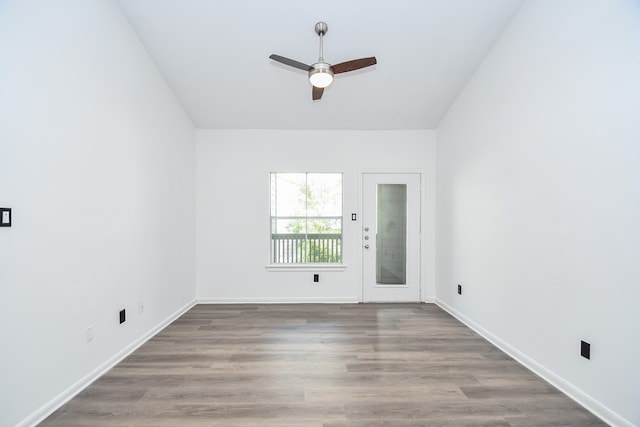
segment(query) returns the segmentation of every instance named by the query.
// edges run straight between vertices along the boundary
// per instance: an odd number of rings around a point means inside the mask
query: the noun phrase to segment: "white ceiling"
[[[118,0],[121,6],[152,57],[198,128],[289,129],[433,129],[496,41],[523,0],[325,0],[316,6],[313,2],[295,0]],[[324,39],[324,58],[332,64],[368,56],[376,56],[378,65],[338,76],[319,101],[311,101],[311,87],[304,71],[281,65],[267,58],[274,53],[308,64],[317,62],[319,39],[313,30],[317,21],[325,21],[330,28]]]

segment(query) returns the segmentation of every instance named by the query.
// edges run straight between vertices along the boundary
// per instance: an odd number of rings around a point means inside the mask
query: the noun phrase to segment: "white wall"
[[[192,301],[195,294],[195,221],[194,128],[115,3],[108,0],[69,0],[52,2],[45,0],[0,1],[0,206],[13,208],[13,227],[0,229],[0,426],[30,425],[92,377],[93,371],[108,364]],[[85,343],[85,326],[94,326],[94,342]],[[118,310],[127,308],[128,321],[118,325]],[[147,304],[142,315],[136,310],[139,300]]]
[[[438,128],[437,266],[437,300],[614,424],[640,424],[640,305],[640,2],[629,0],[539,0],[526,2]],[[591,361],[580,357],[580,339],[591,342]],[[457,282],[463,285],[463,295],[455,295]]]
[[[423,214],[424,233],[422,258],[425,298],[434,298],[434,263],[435,133],[431,131],[343,131],[199,130],[197,135],[197,296],[200,301],[238,302],[258,301],[263,302],[354,302],[359,300],[360,277],[361,223],[350,221],[350,213],[360,213],[360,173],[365,170],[407,170],[423,172],[425,207]],[[311,272],[274,272],[265,270],[269,260],[269,173],[274,171],[289,172],[312,171],[342,172],[344,193],[344,261],[348,269],[338,272],[320,272],[320,282],[314,285]]]

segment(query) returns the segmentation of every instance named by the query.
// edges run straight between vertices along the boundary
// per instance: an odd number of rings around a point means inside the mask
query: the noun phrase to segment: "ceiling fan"
[[[353,71],[377,64],[376,57],[370,57],[357,59],[344,62],[334,65],[325,62],[323,56],[323,36],[328,32],[328,25],[324,22],[318,22],[315,26],[315,31],[320,38],[320,43],[319,58],[317,62],[311,65],[307,65],[298,61],[274,54],[270,55],[269,58],[286,65],[303,70],[308,71],[309,80],[312,85],[312,100],[319,100],[322,96],[325,88],[329,86],[333,81],[334,74],[338,74]]]

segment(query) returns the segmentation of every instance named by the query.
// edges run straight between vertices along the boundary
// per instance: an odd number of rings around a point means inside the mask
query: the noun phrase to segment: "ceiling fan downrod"
[[[318,22],[315,26],[315,30],[316,34],[320,37],[319,62],[324,62],[323,53],[323,36],[327,33],[328,29],[328,25],[324,22]]]

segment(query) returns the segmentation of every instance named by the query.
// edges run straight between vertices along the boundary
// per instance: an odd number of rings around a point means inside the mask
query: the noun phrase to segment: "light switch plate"
[[[9,208],[0,208],[0,226],[5,227],[10,227],[11,225],[11,209]]]

